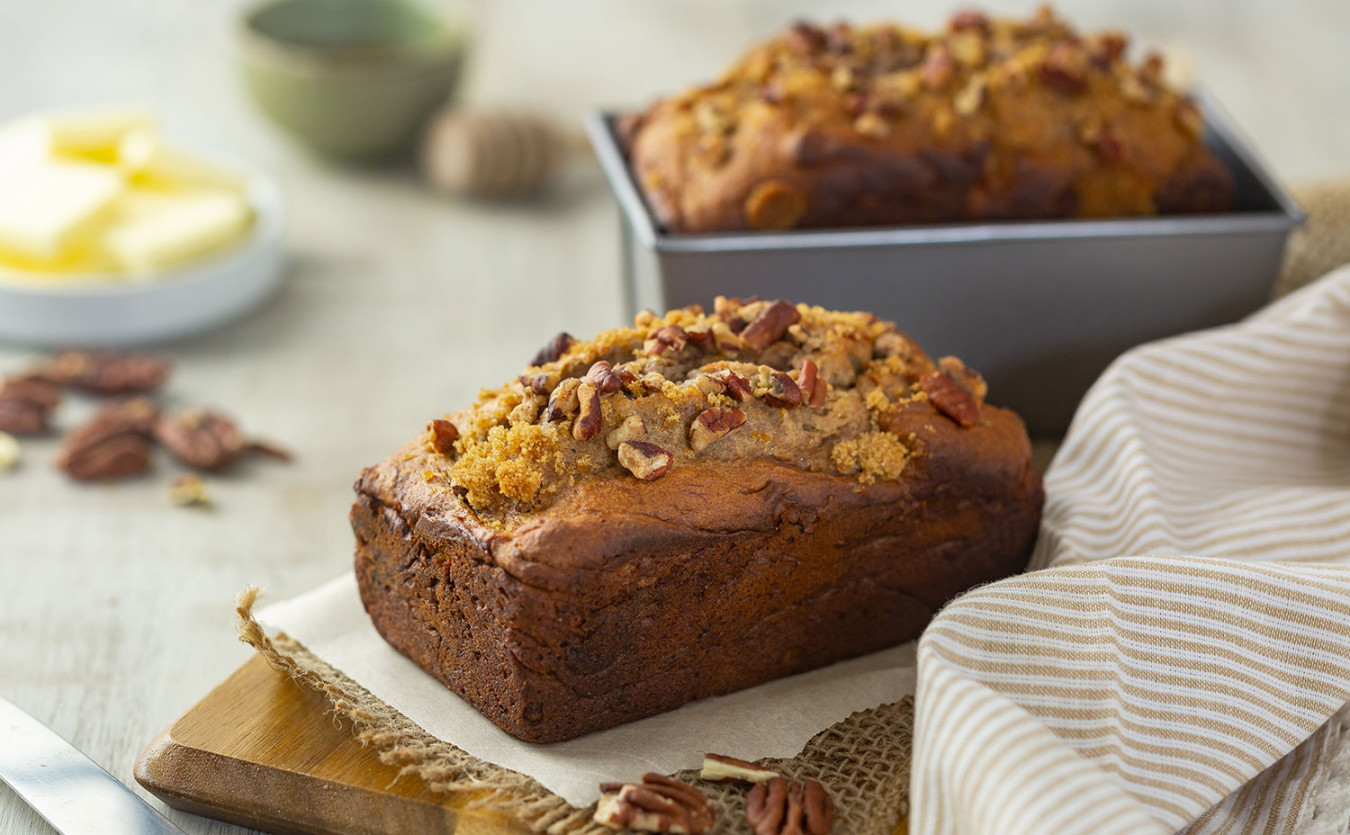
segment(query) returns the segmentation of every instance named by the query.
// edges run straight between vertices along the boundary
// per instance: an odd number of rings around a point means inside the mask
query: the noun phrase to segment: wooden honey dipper
[[[452,110],[443,111],[432,119],[424,135],[421,151],[422,168],[433,187],[446,193],[485,198],[518,198],[537,194],[555,180],[570,159],[584,153],[585,141],[579,132],[569,132],[547,117],[536,113],[501,110]]]

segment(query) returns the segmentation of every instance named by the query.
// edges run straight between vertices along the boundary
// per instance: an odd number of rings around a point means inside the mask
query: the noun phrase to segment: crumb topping
[[[932,379],[942,378],[949,398],[967,397],[960,414],[978,413],[985,387],[978,375],[951,357],[936,363],[893,325],[869,314],[840,312],[782,302],[718,298],[712,314],[695,305],[659,316],[642,312],[631,327],[606,331],[589,341],[556,337],[521,376],[499,388],[481,390],[475,405],[427,425],[426,449],[447,463],[441,472],[426,472],[427,480],[454,490],[480,515],[491,519],[542,508],[580,477],[612,475],[650,481],[700,460],[731,462],[766,458],[809,471],[854,476],[861,485],[900,478],[915,449],[911,440],[881,429],[884,415],[907,404],[927,400]]]

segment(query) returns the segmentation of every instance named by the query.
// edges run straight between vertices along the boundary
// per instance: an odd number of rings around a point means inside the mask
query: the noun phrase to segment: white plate
[[[103,276],[63,276],[58,284],[48,286],[0,272],[0,339],[44,347],[122,347],[152,342],[203,331],[242,315],[267,298],[279,283],[283,270],[284,201],[273,181],[251,176],[248,190],[255,217],[247,238],[221,253],[146,280],[130,281],[119,277],[115,283]]]

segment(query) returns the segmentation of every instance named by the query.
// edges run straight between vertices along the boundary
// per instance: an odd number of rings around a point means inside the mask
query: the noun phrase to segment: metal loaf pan
[[[1018,411],[1034,437],[1053,438],[1063,434],[1083,393],[1113,359],[1128,348],[1158,338],[1235,321],[1267,303],[1289,235],[1304,219],[1301,211],[1214,107],[1206,105],[1207,144],[1235,175],[1239,202],[1234,212],[1221,215],[991,223],[724,234],[667,234],[658,229],[632,176],[614,130],[614,114],[601,112],[587,121],[588,134],[621,207],[625,293],[629,314],[700,304],[710,308],[714,296],[781,298],[839,309],[869,311],[893,321],[935,357],[953,353],[984,374],[990,385],[989,401]]]

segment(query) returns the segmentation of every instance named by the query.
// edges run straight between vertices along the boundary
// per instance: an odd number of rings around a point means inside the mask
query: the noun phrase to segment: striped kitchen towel
[[[1046,478],[1047,506],[1032,572],[975,590],[945,608],[920,644],[910,826],[914,833],[1288,833],[1298,831],[1310,788],[1327,756],[1325,721],[1350,698],[1350,268],[1344,268],[1235,326],[1170,339],[1136,349],[1117,361],[1088,393]]]

